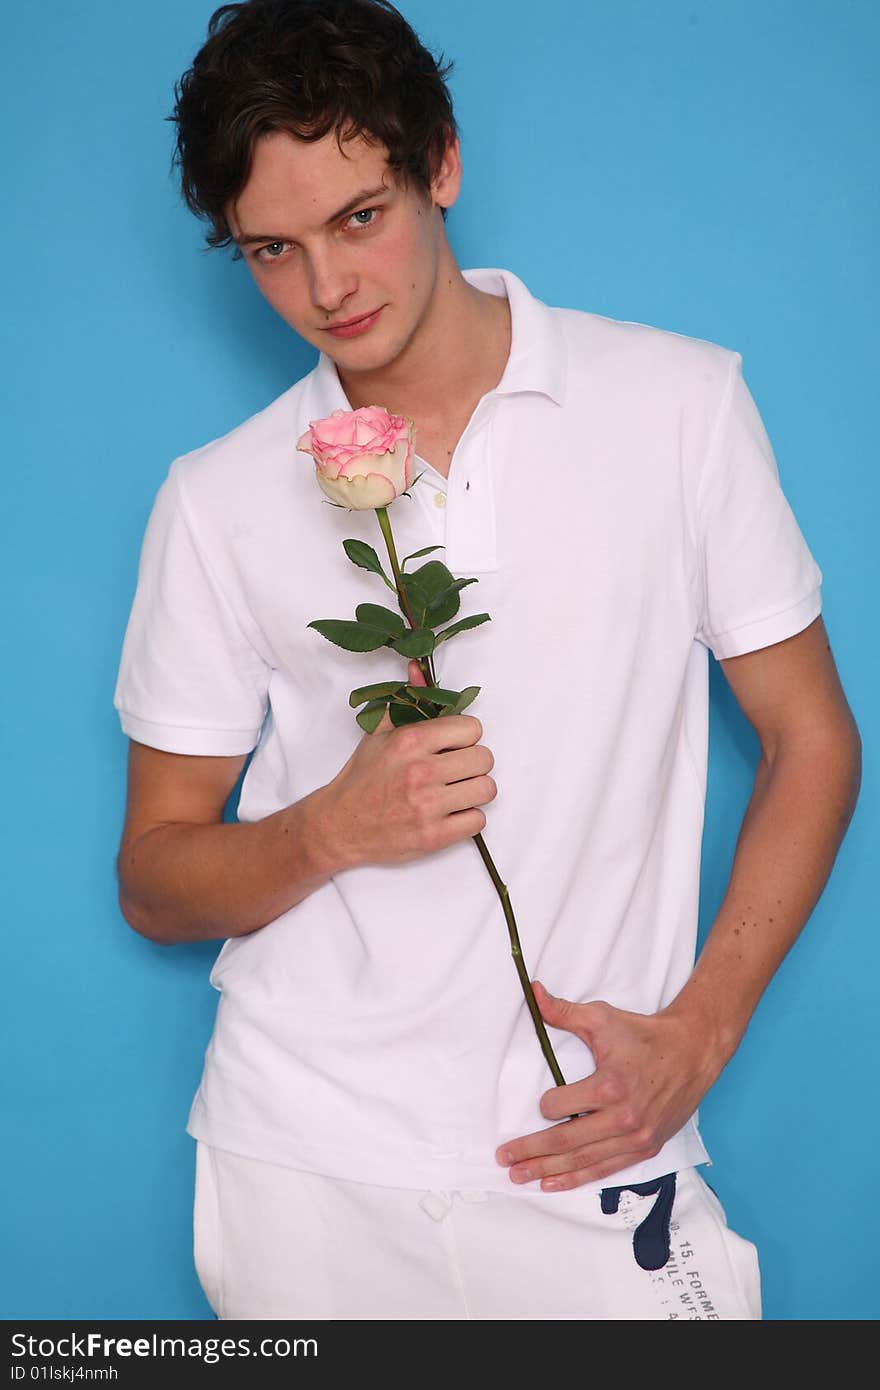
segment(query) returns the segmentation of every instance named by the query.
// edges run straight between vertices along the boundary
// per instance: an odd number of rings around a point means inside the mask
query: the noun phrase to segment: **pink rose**
[[[364,510],[387,506],[409,487],[412,477],[415,435],[414,422],[407,417],[393,415],[380,406],[368,406],[352,411],[336,410],[329,417],[311,422],[309,429],[298,441],[296,449],[310,454],[315,460],[316,478],[323,491],[333,501],[349,509]]]

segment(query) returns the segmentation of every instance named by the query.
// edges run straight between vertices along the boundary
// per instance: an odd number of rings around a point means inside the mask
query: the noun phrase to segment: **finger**
[[[465,779],[487,775],[494,766],[494,756],[485,745],[476,745],[465,748],[441,752],[436,755],[435,764],[439,779],[448,786]]]
[[[622,1154],[637,1156],[638,1161],[654,1156],[660,1150],[662,1139],[658,1130],[647,1123],[638,1125],[630,1112],[619,1108],[596,1113],[561,1126],[554,1126],[543,1135],[529,1136],[506,1146],[515,1159],[509,1168],[509,1178],[516,1183],[535,1181],[547,1177],[594,1167]],[[625,1165],[618,1158],[618,1168]]]
[[[603,1110],[625,1099],[622,1084],[608,1076],[601,1067],[581,1081],[558,1087],[552,1087],[541,1095],[539,1106],[541,1114],[549,1120],[563,1120],[572,1115]]]
[[[475,807],[483,807],[493,800],[497,794],[497,786],[492,778],[485,776],[477,776],[461,780],[439,789],[436,803],[438,814],[446,816]]]
[[[433,719],[419,725],[407,726],[418,729],[424,751],[432,753],[450,749],[466,747],[476,743],[481,737],[483,732],[482,723],[474,716],[463,714],[456,714]]]
[[[576,1118],[510,1141],[500,1147],[496,1154],[496,1160],[504,1166],[514,1167],[518,1164],[531,1164],[549,1157],[571,1154],[596,1142],[603,1142],[612,1138],[627,1139],[629,1148],[633,1146],[632,1135],[636,1128],[627,1112],[618,1108],[597,1110],[587,1114],[578,1114]]]
[[[624,1130],[620,1124],[606,1122],[581,1143],[570,1143],[561,1148],[558,1144],[556,1151],[535,1151],[510,1166],[508,1175],[512,1183],[519,1185],[574,1173],[582,1174],[581,1181],[590,1181],[635,1162],[654,1156],[659,1150],[660,1145],[653,1134]]]
[[[509,1167],[549,1156],[573,1152],[589,1141],[592,1130],[587,1128],[587,1123],[594,1117],[587,1115],[576,1118],[506,1142],[496,1150],[495,1159],[500,1165]]]
[[[424,752],[433,753],[450,749],[464,748],[476,743],[483,733],[482,723],[474,716],[459,714],[401,726],[405,728],[418,730]],[[386,707],[380,720],[373,733],[386,733],[395,729]]]
[[[623,1170],[642,1162],[660,1150],[641,1150],[622,1151],[610,1145],[601,1155],[593,1154],[585,1164],[567,1171],[555,1173],[540,1179],[541,1191],[552,1192],[570,1190],[589,1183],[611,1180],[609,1186]]]

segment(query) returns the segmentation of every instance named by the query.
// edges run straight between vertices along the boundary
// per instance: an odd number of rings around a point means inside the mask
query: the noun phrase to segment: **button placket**
[[[447,563],[454,574],[497,570],[494,500],[491,485],[491,445],[493,414],[487,410],[481,410],[475,424],[473,418],[456,451],[457,461],[451,470],[450,485],[447,494]]]

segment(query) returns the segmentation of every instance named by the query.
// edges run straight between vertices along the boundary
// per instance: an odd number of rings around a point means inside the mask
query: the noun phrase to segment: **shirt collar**
[[[533,296],[523,282],[509,270],[487,268],[461,271],[465,281],[485,292],[507,296],[511,314],[511,348],[504,372],[494,394],[510,395],[518,393],[534,392],[547,396],[561,406],[564,399],[566,356],[561,330],[550,307]],[[334,361],[322,351],[313,373],[311,419],[325,418],[337,409],[347,410],[351,408],[342,388]]]
[[[512,335],[510,354],[502,377],[495,389],[498,394],[534,392],[548,396],[559,405],[563,405],[566,373],[566,354],[561,329],[550,307],[533,296],[521,279],[506,269],[476,269],[462,271],[465,280],[488,293],[506,295],[510,304]]]

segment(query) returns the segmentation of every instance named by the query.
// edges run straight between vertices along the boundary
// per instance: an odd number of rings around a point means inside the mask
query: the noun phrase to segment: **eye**
[[[281,248],[290,244],[282,241],[276,241],[259,248],[255,253],[255,259],[260,260],[276,260],[281,257],[276,254],[269,255],[264,258],[263,253],[269,252],[274,248]]]
[[[351,215],[351,220],[369,218],[369,221],[358,220],[356,223],[357,226],[365,227],[372,226],[379,211],[377,208],[366,208],[358,211]]]

